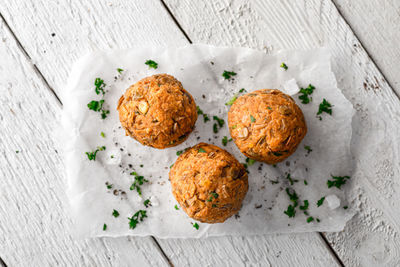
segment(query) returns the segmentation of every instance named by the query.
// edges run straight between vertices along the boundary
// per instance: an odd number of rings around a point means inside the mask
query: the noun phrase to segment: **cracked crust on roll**
[[[169,176],[171,183],[173,195],[183,210],[192,218],[201,222],[210,223],[221,223],[239,211],[248,190],[248,176],[246,171],[242,164],[237,161],[230,153],[216,146],[204,143],[201,143],[185,151],[176,161],[170,171]]]
[[[185,141],[193,130],[197,119],[197,111],[195,102],[192,96],[183,88],[181,83],[171,75],[163,74],[152,75],[139,81],[127,89],[125,93],[119,100],[117,108],[121,124],[128,135],[145,145],[160,149],[175,146]]]
[[[268,89],[264,89],[248,93],[238,98],[231,107],[228,114],[228,121],[230,133],[235,143],[243,154],[252,159],[272,164],[281,162],[295,152],[295,151],[307,132],[307,126],[302,111],[291,97],[278,90]]]

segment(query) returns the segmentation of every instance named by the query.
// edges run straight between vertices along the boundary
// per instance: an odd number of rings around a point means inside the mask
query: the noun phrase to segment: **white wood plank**
[[[400,68],[397,67],[400,60],[400,50],[398,45],[400,42],[400,1],[396,0],[334,0],[337,7],[359,39],[364,47],[383,73],[390,84],[399,96],[400,94]]]
[[[352,179],[353,185],[349,194],[351,202],[350,206],[360,211],[343,232],[326,235],[334,248],[346,265],[353,266],[379,266],[383,265],[394,266],[399,265],[400,243],[399,235],[400,217],[396,207],[400,194],[400,184],[397,178],[399,174],[398,160],[399,156],[398,135],[400,131],[400,104],[396,96],[339,13],[331,1],[327,0],[279,1],[263,1],[259,0],[249,1],[197,1],[195,6],[188,0],[168,0],[167,5],[192,41],[219,45],[238,46],[246,46],[266,50],[311,48],[323,45],[329,47],[332,52],[332,67],[337,77],[339,86],[357,109],[356,127],[353,148],[359,157],[356,163],[356,170]],[[369,144],[373,142],[378,143],[379,147],[372,150]]]
[[[7,1],[0,10],[28,53],[57,93],[62,89],[72,62],[94,46],[103,49],[157,44],[168,45],[183,45],[188,43],[158,1],[138,1],[134,3],[130,1],[113,1],[109,4],[92,1],[87,1],[83,4],[76,1],[70,3],[62,1],[56,3],[24,2]],[[330,266],[336,265],[334,259],[324,247],[323,243],[317,234],[307,234],[288,237],[272,236],[238,239],[221,238],[210,240],[159,240],[162,247],[167,248],[168,256],[178,265],[188,259],[194,265],[206,262],[222,262],[226,259],[233,258],[237,259],[237,263],[244,265],[251,250],[256,250],[252,259],[256,259],[259,265],[267,265],[271,262],[278,264],[285,264],[298,263],[302,257],[311,260],[303,262],[308,266],[326,264]],[[216,253],[212,253],[215,248],[221,247],[228,243],[232,243],[232,249],[227,250],[221,249]],[[194,257],[192,251],[204,251],[200,254],[206,258]],[[301,250],[303,242],[307,242],[307,250]],[[287,256],[280,258],[279,249],[283,254],[287,251]],[[275,244],[273,250],[268,250],[268,244]],[[255,249],[255,240],[259,240],[256,244],[265,244]],[[50,36],[52,32],[56,33],[55,37]],[[62,173],[61,167],[56,171]],[[180,251],[179,257],[174,253]]]
[[[151,238],[130,238],[78,240],[70,234],[72,223],[66,211],[65,181],[63,175],[63,163],[55,148],[52,134],[57,125],[60,106],[54,97],[34,72],[32,67],[26,59],[5,27],[4,23],[0,21],[0,148],[0,256],[8,266],[80,266],[84,265],[97,266],[126,266],[132,263],[142,266],[167,265],[166,261]]]

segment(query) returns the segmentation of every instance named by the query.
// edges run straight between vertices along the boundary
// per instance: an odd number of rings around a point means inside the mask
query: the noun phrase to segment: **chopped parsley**
[[[179,207],[176,205],[174,206],[175,210],[179,210]]]
[[[317,207],[320,207],[323,203],[325,199],[325,197],[322,197],[321,199],[317,201]]]
[[[225,104],[225,105],[230,106],[237,100],[238,96],[238,94],[236,94],[226,103]]]
[[[210,202],[214,200],[212,199],[217,199],[219,195],[214,191],[210,192],[210,194],[211,195],[207,200],[207,202]]]
[[[308,153],[312,152],[312,150],[310,146],[306,145],[305,144],[304,148],[307,152]]]
[[[319,115],[323,113],[324,112],[329,114],[332,115],[332,105],[324,98],[322,102],[320,103],[318,113],[317,111],[317,115]],[[320,120],[322,119],[320,116]]]
[[[228,139],[227,135],[226,137],[225,135],[222,139],[222,144],[225,146],[227,146],[228,142],[231,142],[232,140],[232,138]]]
[[[107,148],[104,146],[100,147],[96,147],[98,148],[94,151],[92,152],[85,152],[85,153],[87,156],[89,160],[95,160],[96,158],[97,152],[102,151],[103,151]]]
[[[117,68],[118,73],[120,73],[121,74],[124,70],[120,68]]]
[[[102,132],[100,133],[101,137],[105,138],[105,134],[106,133]]]
[[[248,158],[246,158],[246,164],[247,162],[248,166],[252,166],[256,161],[256,160]]]
[[[291,189],[292,193],[291,193],[289,188],[286,188],[286,193],[288,194],[290,201],[292,201],[294,205],[295,208],[298,204],[298,196],[294,189]]]
[[[296,179],[291,178],[291,176],[289,172],[286,178],[289,180],[290,185],[292,185],[297,182],[299,181]]]
[[[199,115],[203,115],[203,117],[204,123],[205,123],[210,120],[207,114],[206,114],[201,110],[199,106],[197,106],[197,114]]]
[[[105,223],[103,226],[103,231],[106,231],[107,229],[107,225]]]
[[[176,152],[177,157],[178,156],[182,154],[183,152],[184,151],[180,150]]]
[[[101,118],[104,119],[105,119],[110,112],[109,110],[106,110],[103,108],[104,100],[97,101],[93,100],[87,104],[88,108],[96,112],[101,112]]]
[[[282,68],[286,71],[287,69],[288,71],[288,67],[283,61],[282,64],[279,66]]]
[[[171,164],[170,167],[171,168],[175,165],[173,164]]]
[[[147,207],[151,206],[151,204],[150,199],[146,199],[143,203],[146,208],[149,208]]]
[[[309,97],[313,92],[315,88],[313,85],[309,84],[310,85],[306,88],[301,88],[300,91],[300,93],[303,94],[299,96],[299,98],[303,104],[308,104],[311,100],[312,102],[312,97]]]
[[[304,201],[304,205],[303,206],[299,206],[300,210],[307,210],[309,206],[309,204],[308,200],[304,200],[303,203]]]
[[[130,185],[130,190],[136,190],[140,197],[142,195],[141,191],[141,187],[139,186],[143,185],[144,182],[148,182],[149,181],[142,176],[137,175],[136,171],[129,174],[135,176],[134,179],[135,179],[131,186]]]
[[[104,91],[106,85],[102,79],[100,78],[96,78],[94,83],[95,87],[95,91],[98,96],[101,92],[104,96],[105,93],[105,89]]]
[[[198,223],[192,223],[193,227],[197,230],[199,230],[199,227]]]
[[[341,186],[345,184],[346,184],[347,179],[350,179],[350,176],[335,176],[331,175],[331,178],[332,176],[333,180],[328,180],[327,183],[328,188],[335,187],[339,189],[341,189]]]
[[[114,184],[106,184],[107,189],[112,189],[113,185]]]
[[[304,185],[308,185],[308,183],[305,179],[304,181]]]
[[[253,124],[256,120],[251,114],[250,117],[251,121]]]
[[[226,80],[227,78],[227,80],[232,78],[232,76],[236,76],[238,74],[232,71],[226,71],[225,69],[222,75]]]
[[[114,209],[112,215],[116,218],[120,216],[118,215],[120,215],[118,211]]]
[[[284,215],[285,214],[290,218],[291,218],[295,217],[296,211],[294,206],[290,205],[289,205],[286,211],[284,211]]]
[[[203,148],[199,148],[198,151],[200,153],[206,153],[206,152]]]
[[[17,150],[14,152],[18,154],[18,153],[21,151]]]
[[[158,67],[158,63],[154,62],[156,61],[150,60],[148,60],[144,63],[149,66],[149,68],[157,69]]]
[[[348,209],[348,206],[344,206],[343,209],[346,209],[344,210]]]
[[[314,219],[312,216],[311,216],[307,218],[307,223],[309,223],[315,220]]]
[[[239,90],[239,93],[247,92],[245,88],[243,88]]]
[[[319,217],[318,219],[317,217],[316,220],[319,224],[320,220]]]
[[[129,222],[129,228],[131,229],[135,229],[138,223],[144,220],[147,216],[147,211],[143,210],[139,210],[130,218],[128,218]]]
[[[223,127],[225,123],[226,122],[222,119],[216,116],[213,116],[213,120],[217,121],[219,127]]]

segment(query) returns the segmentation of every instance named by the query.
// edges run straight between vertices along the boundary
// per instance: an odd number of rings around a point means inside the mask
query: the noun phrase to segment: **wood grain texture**
[[[151,45],[185,45],[187,42],[159,1],[136,1],[138,2],[124,1],[101,2],[93,1],[85,1],[85,3],[63,1],[46,3],[6,1],[0,8],[1,12],[33,61],[56,92],[61,92],[67,78],[68,72],[74,60],[81,56],[86,52],[95,48],[104,49]],[[272,236],[245,238],[218,238],[207,240],[159,240],[160,244],[167,254],[177,266],[188,263],[192,265],[205,264],[235,262],[239,265],[244,265],[250,262],[260,265],[288,265],[293,264],[304,266],[337,265],[334,259],[330,254],[317,234],[306,234],[289,236]],[[63,173],[63,166],[52,166],[44,173]],[[54,197],[65,194],[60,187],[52,193]],[[120,242],[122,248],[125,244],[124,239],[112,239],[115,246]],[[54,144],[50,136],[42,136],[49,142],[48,149],[52,148]],[[63,208],[56,204],[53,208],[62,214]],[[41,123],[32,118],[30,123],[41,127]],[[52,122],[57,126],[56,118],[47,118],[46,121]],[[10,175],[15,175],[15,170],[10,167]],[[126,249],[119,255],[130,254]],[[153,257],[151,249],[146,256]],[[8,254],[5,260],[17,254]],[[121,263],[130,264],[128,255],[126,261]],[[65,263],[65,259],[57,258],[61,263]],[[35,206],[39,207],[43,204],[38,201]],[[101,239],[105,242],[112,242],[107,239]],[[37,99],[37,105],[43,100]],[[19,203],[24,203],[25,199],[21,199]],[[308,249],[303,249],[306,242]],[[90,243],[85,247],[90,250]],[[50,222],[45,226],[51,228]],[[101,262],[101,254],[97,260]],[[115,251],[111,247],[108,251]],[[132,242],[137,239],[128,239]],[[15,183],[21,178],[17,177]]]
[[[400,68],[397,67],[400,60],[400,51],[399,47],[400,39],[400,1],[396,0],[334,0],[337,7],[362,43],[364,47],[383,73],[394,90],[400,95]]]
[[[353,152],[358,156],[349,193],[350,206],[359,211],[343,232],[326,235],[329,241],[345,264],[351,266],[395,266],[400,264],[400,242],[399,235],[400,217],[396,207],[400,195],[399,168],[398,164],[399,156],[398,135],[400,131],[400,107],[399,100],[375,65],[331,1],[327,0],[279,1],[263,1],[259,0],[249,1],[197,1],[195,6],[188,0],[167,0],[167,5],[192,41],[219,45],[251,47],[268,51],[280,49],[304,49],[322,46],[330,47],[332,55],[332,68],[337,77],[339,87],[356,108],[357,112],[354,122],[355,129],[352,147]],[[377,146],[371,146],[372,142]]]
[[[61,108],[54,97],[34,72],[32,66],[26,59],[5,27],[4,23],[0,20],[0,137],[0,236],[0,255],[8,266],[127,266],[133,262],[139,265],[168,265],[151,238],[132,238],[79,240],[71,235],[72,223],[67,213],[65,189],[66,183],[63,176],[63,163],[55,147],[53,136],[54,129],[58,127],[58,116]]]

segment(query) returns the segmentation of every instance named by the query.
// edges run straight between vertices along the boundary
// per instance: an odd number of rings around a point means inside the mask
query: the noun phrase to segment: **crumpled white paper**
[[[351,104],[339,90],[330,66],[330,55],[326,49],[316,49],[308,51],[283,51],[273,55],[247,48],[226,48],[201,45],[191,45],[180,48],[138,48],[107,52],[94,52],[78,61],[73,68],[68,85],[62,97],[64,108],[62,121],[63,129],[62,145],[64,149],[71,212],[76,224],[73,231],[82,236],[114,236],[129,235],[142,236],[151,235],[161,238],[179,238],[233,235],[254,235],[277,233],[320,231],[341,231],[354,212],[342,208],[347,204],[343,189],[328,188],[326,183],[331,174],[337,176],[352,175],[352,162],[350,152],[350,143],[352,132],[351,122],[354,111]],[[211,225],[200,222],[198,231],[191,224],[195,222],[182,211],[174,208],[177,203],[172,194],[168,176],[170,165],[174,163],[177,151],[201,142],[211,143],[226,149],[241,162],[245,162],[245,158],[231,141],[225,148],[220,141],[224,135],[230,137],[227,125],[227,114],[229,107],[224,104],[243,87],[248,91],[266,88],[277,88],[292,94],[296,91],[296,82],[299,87],[307,87],[310,83],[316,87],[310,104],[301,104],[297,95],[292,95],[305,115],[308,128],[308,134],[293,155],[275,167],[257,162],[249,168],[249,190],[238,216],[231,217],[224,223]],[[116,107],[119,98],[130,85],[145,77],[157,73],[168,73],[180,80],[186,90],[192,94],[197,104],[212,119],[205,124],[200,114],[195,129],[186,142],[176,147],[160,150],[143,146],[125,134],[119,123]],[[310,202],[308,214],[321,221],[306,222],[307,217],[298,207],[295,218],[290,218],[282,212],[291,204],[285,191],[288,187],[296,190],[301,206],[306,199]],[[87,104],[92,100],[101,100],[101,95],[95,95],[94,81],[98,76],[106,82],[105,107],[111,111],[106,119],[102,120],[99,113],[89,110]],[[128,218],[140,209],[147,210],[148,217],[133,230],[129,229]],[[332,210],[326,203],[319,207],[315,204],[322,196],[335,195],[341,199],[341,207]],[[141,186],[143,194],[142,199],[136,191],[129,190],[134,178],[132,170],[150,181]],[[321,121],[316,115],[319,104],[325,97],[333,106],[333,116],[323,113]],[[213,133],[213,114],[224,119],[226,124],[217,135]],[[85,153],[94,150],[99,146],[106,146],[106,150],[98,152],[96,161],[89,161]],[[221,76],[224,70],[237,72],[233,80],[226,80]],[[157,70],[151,69],[143,63],[150,58],[158,63]],[[146,209],[142,202],[149,197],[154,204]],[[299,181],[291,185],[286,177],[287,173]],[[280,66],[283,61],[290,68],[286,71]],[[116,218],[111,215],[114,209],[121,215]],[[309,154],[304,148],[305,144],[313,150]],[[111,190],[107,188],[106,183],[114,185]],[[117,67],[124,70],[120,75],[117,71]],[[103,224],[107,224],[107,230],[103,231]],[[105,132],[105,138],[101,137],[100,132]]]

